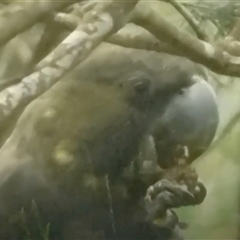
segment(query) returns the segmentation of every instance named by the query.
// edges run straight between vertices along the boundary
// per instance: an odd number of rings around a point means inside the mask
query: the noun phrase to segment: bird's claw
[[[145,208],[148,214],[148,220],[156,219],[157,218],[166,216],[166,212],[168,209],[181,207],[182,206],[186,206],[200,204],[204,199],[206,195],[206,190],[203,184],[198,182],[194,190],[190,192],[187,185],[172,182],[166,179],[162,179],[151,186],[147,189],[146,197],[144,198]]]

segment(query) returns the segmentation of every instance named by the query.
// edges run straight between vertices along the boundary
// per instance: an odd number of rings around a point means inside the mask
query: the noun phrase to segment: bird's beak
[[[205,79],[201,76],[197,75],[193,75],[192,77],[193,85],[197,83],[199,83],[205,85],[209,90],[211,92],[215,99],[217,99],[217,96],[215,91],[213,87],[208,83],[206,79]]]

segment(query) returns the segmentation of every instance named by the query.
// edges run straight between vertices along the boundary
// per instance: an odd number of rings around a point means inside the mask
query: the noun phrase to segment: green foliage
[[[24,240],[31,240],[35,239],[44,240],[50,240],[49,237],[50,227],[50,223],[44,224],[39,214],[38,206],[34,200],[32,200],[31,207],[30,211],[28,213],[23,207],[15,216],[11,216],[9,223],[14,225],[21,230],[24,236]]]

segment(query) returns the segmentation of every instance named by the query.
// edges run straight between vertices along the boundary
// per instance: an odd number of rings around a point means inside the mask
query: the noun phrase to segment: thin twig
[[[188,9],[181,4],[174,0],[168,0],[169,3],[182,15],[192,28],[196,34],[199,39],[206,41],[210,40],[203,29],[201,29],[199,21],[196,20],[198,19],[195,19],[194,15],[189,12]]]

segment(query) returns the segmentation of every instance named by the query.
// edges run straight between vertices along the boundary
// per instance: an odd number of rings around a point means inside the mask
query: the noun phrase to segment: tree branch
[[[89,48],[92,50],[103,41],[103,39],[109,36],[121,28],[128,20],[128,15],[135,6],[138,0],[128,1],[124,2],[124,1],[115,2],[114,0],[109,2],[103,2],[99,4],[95,5],[95,7],[85,15],[81,21],[81,23],[77,29],[61,44],[51,53],[42,61],[38,64],[37,68],[39,69],[48,66],[52,61],[65,57],[66,52],[72,51],[74,52],[78,51],[77,48],[82,47],[82,44],[86,44],[85,48]],[[70,40],[74,40],[73,45],[66,48],[66,46]],[[88,40],[87,37],[83,35],[88,35]],[[83,60],[81,60],[77,63],[79,63]],[[79,39],[81,41],[78,43]],[[95,47],[94,45],[97,43]]]
[[[161,53],[167,53],[173,55],[181,56],[181,52],[176,49],[168,44],[164,42],[160,41],[154,36],[150,33],[144,29],[138,26],[132,25],[133,26],[127,25],[125,27],[110,37],[106,39],[106,42],[110,43],[124,47],[129,48],[141,49],[146,50],[153,51]]]
[[[171,46],[166,43],[160,41],[154,36],[145,29],[134,24],[127,24],[121,29],[116,33],[107,38],[105,41],[106,42],[124,47],[129,48],[141,49],[159,52],[160,53],[166,53],[174,55],[178,55],[181,56],[181,53],[179,52]],[[76,28],[80,19],[76,15],[63,13],[57,13],[54,18],[56,22],[63,24],[71,31]]]
[[[150,8],[148,2],[140,2],[137,6],[136,10],[132,17],[132,21],[137,24],[145,28],[160,40],[165,42],[173,46],[181,51],[182,55],[188,58],[193,61],[203,65],[215,72],[224,75],[240,77],[240,58],[231,55],[224,51],[220,48],[211,44],[197,39],[189,34],[179,31],[177,27],[174,26],[160,16],[157,12]]]
[[[70,5],[74,3],[74,0],[64,1],[44,1],[39,0],[35,1],[28,1],[9,4],[9,5],[1,9],[0,14],[0,47],[6,43],[20,33],[26,30],[33,25],[39,20],[54,10],[58,10]]]
[[[240,56],[240,21],[240,17],[236,22],[235,26],[234,26],[232,31],[230,32],[228,36],[227,36],[223,39],[220,40],[216,42],[216,45],[220,47],[224,50],[228,52],[230,54],[234,56]]]
[[[87,13],[82,22],[57,48],[38,64],[38,70],[26,77],[18,84],[6,89],[0,93],[0,121],[4,121],[6,117],[10,116],[17,107],[23,104],[27,105],[30,101],[43,93],[56,83],[59,78],[86,58],[91,52],[94,49],[107,37],[121,28],[123,24],[127,22],[129,14],[138,2],[137,0],[133,1],[113,1],[103,2],[99,4],[88,13]]]
[[[152,33],[159,32],[163,33],[162,36],[157,38],[148,32],[140,28],[138,33],[133,31],[132,33],[125,27],[115,34],[106,39],[107,42],[126,47],[156,51],[157,52],[163,52],[180,56],[185,56],[196,62],[200,63],[208,67],[215,72],[227,75],[239,76],[239,69],[240,59],[234,57],[227,53],[225,53],[219,45],[214,46],[206,42],[200,41],[188,34],[179,32],[176,28],[159,16],[158,13],[154,13],[158,18],[154,20],[156,27]],[[80,19],[83,15],[83,5],[76,4],[74,10],[76,11],[69,14],[59,13],[55,15],[55,20],[68,26],[71,30],[75,28],[79,19],[79,12],[80,14]],[[139,12],[140,18],[148,11],[152,12],[148,15],[151,15],[153,19],[153,11],[150,6],[145,4],[143,12]],[[176,40],[176,35],[179,36],[180,43],[175,44]],[[138,8],[142,6],[144,3],[138,4]],[[175,39],[175,43],[171,43],[172,39]],[[190,53],[186,54],[185,48]],[[172,2],[176,5],[173,0],[168,0]],[[205,50],[211,51],[207,53]],[[149,21],[149,26],[152,25]],[[140,25],[142,23],[136,22]],[[144,24],[142,26],[147,28]],[[183,51],[183,44],[185,45]],[[195,27],[197,27],[195,22]],[[188,18],[190,18],[189,14]]]
[[[202,28],[201,30],[200,23],[195,19],[194,15],[191,14],[186,7],[177,2],[178,1],[173,0],[169,0],[166,2],[168,2],[182,15],[189,24],[196,34],[199,39],[206,41],[208,41],[208,37],[205,32],[204,32]]]

